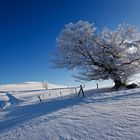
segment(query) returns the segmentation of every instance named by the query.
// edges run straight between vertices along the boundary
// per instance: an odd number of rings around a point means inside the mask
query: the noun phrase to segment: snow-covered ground
[[[0,85],[0,107],[5,108],[8,106],[20,104],[20,105],[34,103],[32,102],[37,102],[39,101],[38,96],[43,99],[50,98],[48,99],[53,98],[61,94],[57,92],[60,91],[56,89],[62,88],[66,88],[66,86],[62,85],[51,84],[49,83],[47,84],[48,90],[45,89],[42,82],[26,82],[24,83],[14,84]],[[62,89],[60,90],[64,91],[64,89]],[[69,89],[65,90],[66,91]]]
[[[140,140],[140,88],[130,90],[114,91],[109,88],[105,88],[97,90],[90,90],[86,91],[86,97],[77,97],[76,89],[54,89],[46,90],[41,87],[39,88],[36,82],[36,89],[34,83],[29,83],[35,88],[29,89],[27,88],[27,90],[20,85],[21,87],[17,89],[13,86],[9,85],[0,86],[0,103],[3,109],[0,112],[0,140],[65,140]],[[37,96],[40,96],[43,102],[41,104]],[[62,88],[65,86],[56,86],[58,88]],[[54,84],[53,88],[55,88]]]

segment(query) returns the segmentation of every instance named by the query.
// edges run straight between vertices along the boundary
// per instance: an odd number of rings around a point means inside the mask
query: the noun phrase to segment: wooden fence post
[[[99,88],[98,85],[98,83],[96,83],[97,89]]]
[[[2,111],[2,105],[0,103],[0,107]]]
[[[77,89],[75,87],[75,93],[77,93]]]
[[[70,95],[71,93],[71,88],[69,88],[70,90]]]
[[[85,97],[82,85],[80,85],[80,89],[78,95],[79,96],[81,92],[83,95],[83,97]]]
[[[41,97],[38,95],[38,97],[41,103],[42,103]]]
[[[17,105],[19,105],[19,101],[17,99]]]

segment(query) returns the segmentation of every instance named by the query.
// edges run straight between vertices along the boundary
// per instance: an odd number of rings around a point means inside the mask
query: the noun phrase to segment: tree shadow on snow
[[[22,106],[18,106],[15,108],[7,109],[3,110],[9,113],[4,117],[7,119],[1,122],[0,123],[0,132],[1,132],[8,129],[20,124],[21,124],[32,119],[39,117],[43,115],[49,114],[53,112],[57,111],[61,109],[68,108],[77,105],[77,106],[81,104],[96,103],[108,102],[114,100],[119,100],[130,97],[131,96],[140,95],[139,91],[134,93],[134,91],[130,92],[126,91],[122,91],[122,94],[118,95],[117,96],[117,92],[111,93],[112,95],[111,97],[107,97],[106,94],[102,96],[100,96],[98,92],[95,92],[95,97],[94,95],[94,91],[92,90],[93,91],[89,91],[85,92],[87,93],[85,98],[83,97],[75,97],[78,95],[74,94],[73,96],[67,96],[64,98],[58,98],[47,101],[41,103],[29,105]],[[7,95],[11,100],[16,99],[10,95]],[[97,99],[97,94],[100,97],[98,98]],[[90,96],[94,96],[90,98],[89,98]],[[93,98],[96,97],[95,99]],[[110,92],[109,93],[110,95]]]
[[[137,89],[133,89],[131,90],[124,90],[117,92],[119,91],[112,90],[111,92],[111,90],[108,92],[103,92],[99,93],[101,92],[96,92],[94,95],[94,93],[92,94],[91,95],[89,91],[88,94],[89,96],[88,97],[92,96],[93,98],[90,98],[90,100],[86,100],[86,103],[94,103],[98,102],[99,103],[103,103],[111,101],[114,101],[123,100],[131,97],[132,99],[133,97],[136,98],[136,96],[139,96],[140,99],[140,91],[139,93]],[[98,98],[94,98],[95,97],[100,97]],[[103,91],[102,89],[101,91]],[[107,89],[106,91],[108,91]]]
[[[7,101],[3,100],[0,101],[1,108],[4,108],[8,103],[12,105],[17,105],[22,102],[23,102],[23,101],[17,98],[11,94],[6,92],[2,92],[0,93],[4,93],[6,94],[1,96],[7,96],[8,98],[8,100]]]
[[[0,132],[1,132],[12,127],[13,127],[26,121],[28,121],[37,117],[54,112],[58,110],[80,104],[82,101],[82,99],[81,98],[73,97],[68,97],[70,98],[59,99],[51,100],[49,101],[36,104],[22,106],[18,106],[15,108],[5,109],[4,111],[9,113],[4,117],[7,119],[1,122],[0,120]]]
[[[12,104],[20,104],[18,103],[23,101],[19,99],[12,95],[13,94],[8,93],[6,94],[9,99],[8,102]]]

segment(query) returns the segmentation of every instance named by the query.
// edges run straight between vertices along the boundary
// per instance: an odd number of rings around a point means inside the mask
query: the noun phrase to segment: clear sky
[[[70,22],[76,22],[79,20],[87,20],[90,22],[94,22],[98,29],[105,26],[113,28],[120,23],[128,23],[137,26],[140,30],[140,0],[0,0],[0,83],[12,83],[28,81],[49,81],[53,83],[70,84],[76,84],[71,76],[71,72],[64,70],[56,69],[52,68],[52,65],[50,59],[52,55],[55,51],[55,44],[56,38],[64,25]]]

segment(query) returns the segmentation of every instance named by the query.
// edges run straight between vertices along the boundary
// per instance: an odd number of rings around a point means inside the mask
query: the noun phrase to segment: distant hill
[[[8,84],[0,85],[0,91],[17,91],[32,90],[39,90],[46,89],[43,87],[43,83],[45,82],[41,82],[31,81],[30,82],[26,82],[15,84]],[[60,85],[48,83],[47,86],[48,84],[48,89],[59,88],[63,88],[67,86],[61,85]]]

